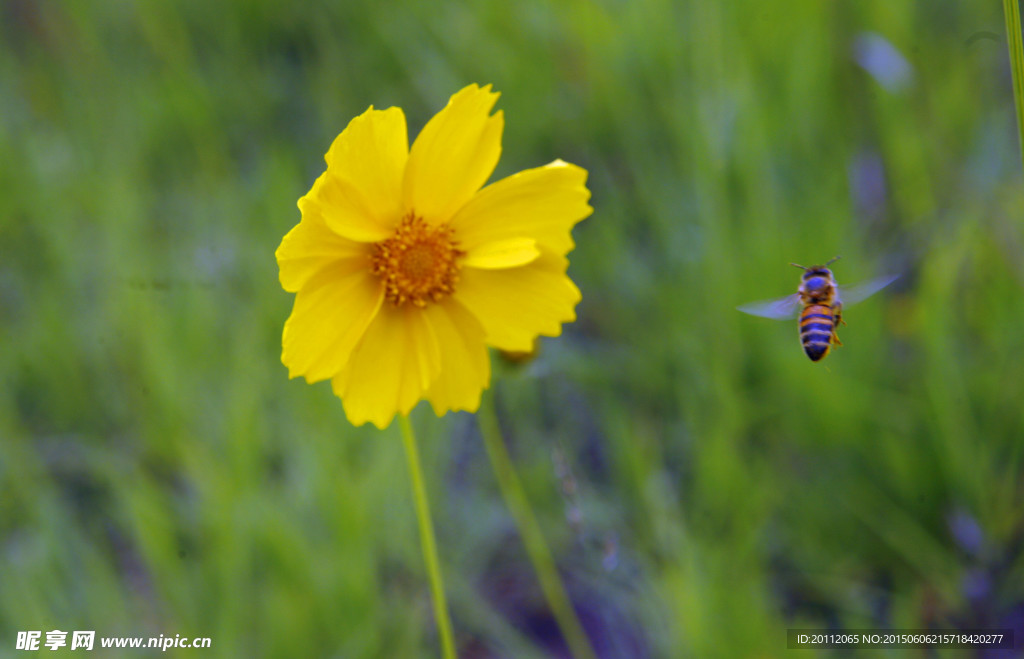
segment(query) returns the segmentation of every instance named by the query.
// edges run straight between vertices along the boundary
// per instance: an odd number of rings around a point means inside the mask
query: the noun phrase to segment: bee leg
[[[841,346],[843,345],[838,336],[836,329],[840,324],[846,325],[845,321],[842,318],[841,309],[841,305],[836,305],[833,319],[832,340],[836,346]]]

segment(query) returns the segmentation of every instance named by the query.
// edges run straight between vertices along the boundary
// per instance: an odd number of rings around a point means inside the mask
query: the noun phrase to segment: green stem
[[[411,424],[407,416],[401,415],[399,420],[406,452],[419,526],[421,546],[430,581],[435,618],[442,646],[442,654],[445,659],[455,659],[456,655],[454,647],[452,628],[447,605],[426,490],[424,484],[418,451],[415,438]]]
[[[505,503],[514,518],[532,564],[556,621],[574,657],[578,659],[596,659],[596,655],[573,608],[559,576],[550,550],[541,531],[506,448],[494,409],[491,392],[486,392],[477,416],[484,442]]]
[[[1004,10],[1011,67],[1018,128],[1018,135],[1022,158],[1024,164],[1024,43],[1022,43],[1022,31],[1019,5],[1017,0],[1004,0]]]

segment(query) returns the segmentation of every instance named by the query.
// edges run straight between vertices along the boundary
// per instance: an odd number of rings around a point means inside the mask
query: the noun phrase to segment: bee
[[[799,328],[801,344],[807,356],[814,362],[822,360],[829,352],[832,345],[842,346],[835,329],[841,324],[846,325],[842,318],[842,308],[863,300],[877,292],[894,281],[898,275],[885,275],[842,291],[842,295],[829,266],[841,257],[836,256],[824,265],[806,267],[793,263],[789,264],[804,270],[798,292],[780,299],[757,302],[740,306],[738,310],[753,315],[776,319],[786,319],[796,317],[799,311]]]

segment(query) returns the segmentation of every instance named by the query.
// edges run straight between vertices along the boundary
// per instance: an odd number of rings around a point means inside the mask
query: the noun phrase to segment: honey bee
[[[836,256],[824,265],[806,267],[793,263],[789,264],[804,270],[797,293],[779,299],[757,302],[740,306],[738,310],[753,315],[776,319],[786,319],[796,317],[799,311],[799,327],[801,344],[808,357],[815,362],[822,360],[829,352],[832,345],[842,346],[835,329],[840,324],[845,324],[842,318],[842,308],[864,300],[894,281],[898,275],[885,275],[842,291],[842,295],[829,266],[841,257]]]

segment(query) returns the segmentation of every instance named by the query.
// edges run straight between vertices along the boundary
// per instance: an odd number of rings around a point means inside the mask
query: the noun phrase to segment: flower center
[[[374,245],[371,257],[372,272],[383,280],[385,287],[385,297],[392,305],[399,306],[408,301],[420,308],[425,307],[428,301],[436,302],[453,292],[458,279],[459,266],[458,259],[466,254],[457,248],[452,229],[446,225],[431,226],[413,213],[409,213],[400,223],[392,237]]]

